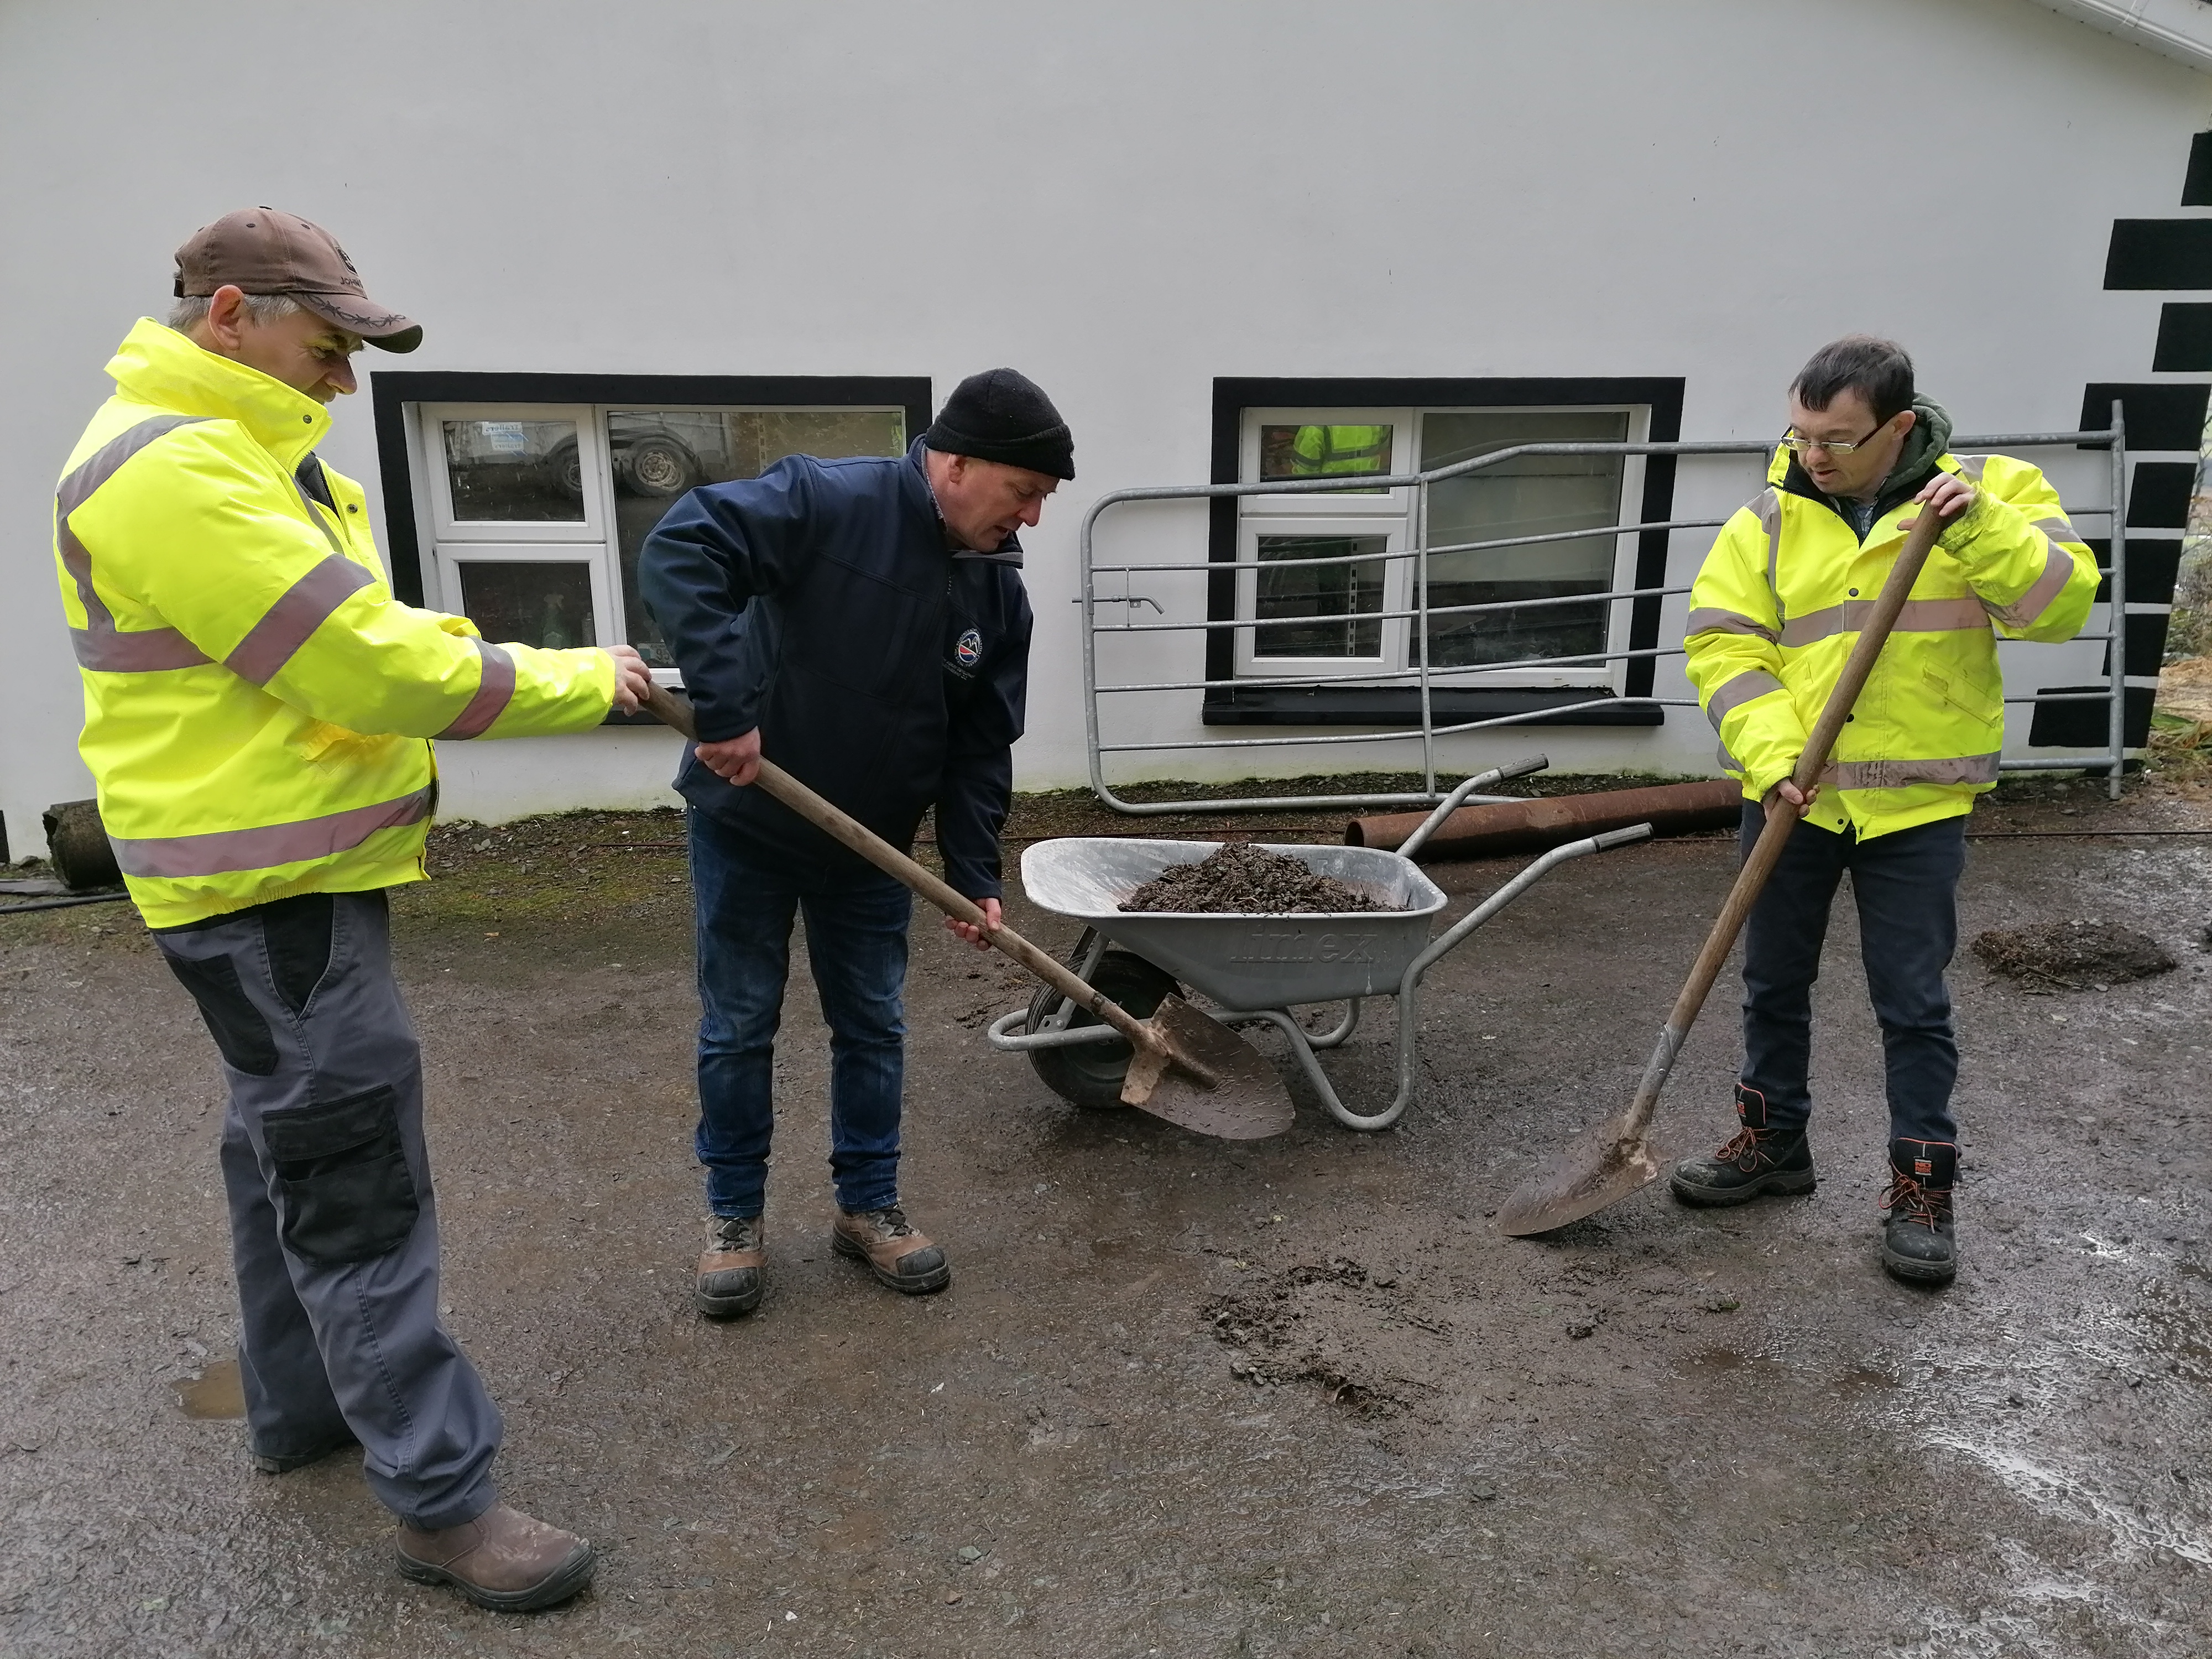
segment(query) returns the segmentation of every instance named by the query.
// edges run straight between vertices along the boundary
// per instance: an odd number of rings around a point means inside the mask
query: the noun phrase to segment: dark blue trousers
[[[1892,1137],[1945,1142],[1956,1140],[1950,1101],[1959,1064],[1945,972],[1957,945],[1956,889],[1964,867],[1964,814],[1863,841],[1800,822],[1746,924],[1743,974],[1745,1048],[1741,1085],[1764,1099],[1770,1126],[1795,1128],[1810,1117],[1811,1002],[1833,896],[1848,870],[1861,927],[1862,952],[1870,1000],[1882,1032]],[[1759,806],[1746,803],[1741,825],[1741,854],[1747,859],[1765,822]]]
[[[902,995],[912,908],[910,891],[891,877],[797,867],[694,807],[687,812],[696,915],[698,987],[702,1005],[697,1064],[701,1114],[694,1147],[706,1171],[708,1208],[716,1216],[748,1217],[763,1213],[774,1118],[774,1050],[789,968],[789,941],[795,917],[803,915],[811,971],[824,1020],[830,1029],[830,1159],[837,1203],[848,1211],[874,1210],[897,1203],[904,1034]]]

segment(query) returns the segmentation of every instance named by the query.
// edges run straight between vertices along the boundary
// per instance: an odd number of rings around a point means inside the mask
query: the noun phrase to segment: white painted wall
[[[397,0],[338,13],[239,0],[214,13],[150,4],[16,0],[0,18],[0,800],[18,856],[38,848],[37,809],[90,790],[73,750],[79,696],[54,597],[49,545],[52,481],[106,384],[100,366],[135,317],[166,306],[173,247],[222,210],[266,201],[329,224],[382,296],[427,325],[409,369],[930,374],[941,395],[964,373],[1010,362],[1046,386],[1075,427],[1079,475],[1030,542],[1039,629],[1024,786],[1074,785],[1084,775],[1072,565],[1079,510],[1110,487],[1206,478],[1215,375],[1686,375],[1686,436],[1763,435],[1778,429],[1781,386],[1814,346],[1850,328],[1904,337],[1965,429],[2071,426],[2087,380],[2147,379],[2160,296],[2100,289],[2111,219],[2172,215],[2212,82],[2027,0],[1441,0],[1437,3],[892,3]],[[617,732],[446,750],[447,811],[473,816],[666,799],[667,738]],[[1712,739],[1693,711],[1660,731],[1551,731],[1538,739],[1560,766],[1706,771]],[[367,398],[342,408],[325,455],[377,492]],[[1727,508],[1753,493],[1746,470],[1686,466],[1677,507]],[[1197,550],[1197,515],[1154,513],[1140,539]],[[1510,732],[1456,746],[1466,763],[1535,746]]]

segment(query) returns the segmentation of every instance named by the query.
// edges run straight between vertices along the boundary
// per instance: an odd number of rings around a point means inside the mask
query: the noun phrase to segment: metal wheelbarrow
[[[1390,906],[1383,911],[1260,915],[1120,911],[1119,902],[1170,866],[1201,860],[1221,842],[1073,836],[1034,843],[1021,857],[1023,886],[1033,903],[1085,924],[1068,963],[1079,975],[1139,1018],[1183,984],[1218,1006],[1214,1017],[1225,1024],[1269,1024],[1283,1032],[1307,1079],[1336,1121],[1356,1131],[1381,1131],[1397,1122],[1413,1094],[1419,985],[1431,967],[1561,863],[1649,837],[1648,823],[1585,838],[1545,853],[1432,940],[1430,928],[1448,897],[1415,864],[1413,854],[1468,795],[1486,785],[1544,769],[1541,757],[1474,775],[1457,787],[1396,853],[1350,846],[1261,844]],[[1116,1032],[1049,988],[988,1026],[988,1041],[1000,1051],[1026,1054],[1047,1086],[1080,1108],[1117,1108],[1130,1047]],[[1382,1111],[1363,1115],[1345,1105],[1322,1066],[1316,1052],[1340,1047],[1358,1030],[1365,999],[1395,995],[1399,1013],[1395,1098]],[[1296,1009],[1341,1003],[1346,1011],[1333,1028],[1314,1034],[1296,1018]]]

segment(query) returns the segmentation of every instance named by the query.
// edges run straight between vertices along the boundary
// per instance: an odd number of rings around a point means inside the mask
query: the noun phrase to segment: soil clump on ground
[[[1202,861],[1167,866],[1158,877],[1135,890],[1119,907],[1121,911],[1258,915],[1370,912],[1390,908],[1337,879],[1316,873],[1295,859],[1246,842],[1223,844]]]
[[[2179,964],[2172,955],[2148,936],[2118,925],[2078,921],[2033,924],[2021,928],[1988,931],[1973,939],[1972,950],[1992,971],[2043,988],[2098,989],[2171,971]]]

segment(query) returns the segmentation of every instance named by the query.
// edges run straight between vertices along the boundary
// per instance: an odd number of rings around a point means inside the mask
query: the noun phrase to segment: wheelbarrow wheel
[[[1132,1055],[1128,1042],[1118,1038],[1111,1042],[1035,1049],[1028,1056],[1039,1078],[1056,1094],[1078,1107],[1088,1109],[1123,1109],[1121,1091]],[[1180,990],[1176,979],[1139,955],[1112,949],[1103,953],[1089,982],[1136,1018],[1148,1018],[1165,997]],[[1059,992],[1042,987],[1030,1006],[1026,1029],[1036,1031],[1063,1003]],[[1089,1011],[1078,1009],[1068,1023],[1071,1029],[1103,1023]]]

